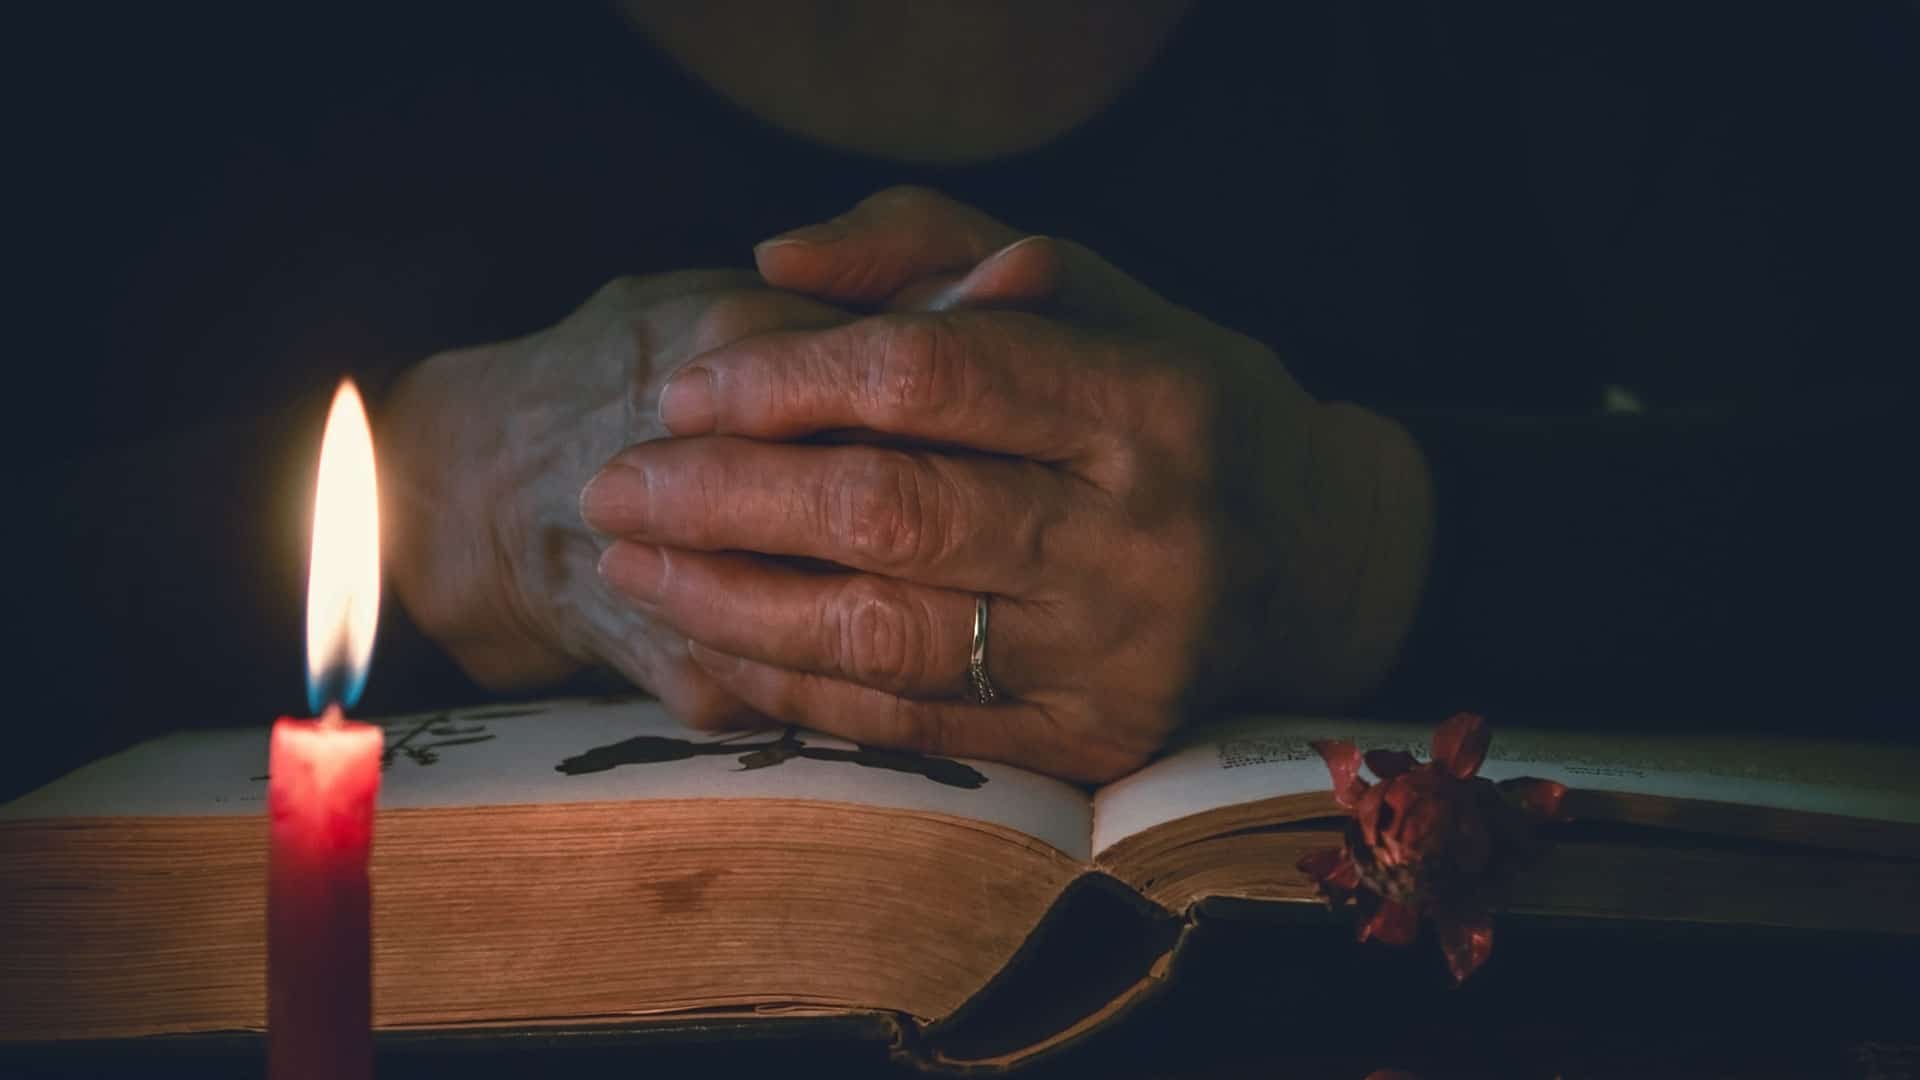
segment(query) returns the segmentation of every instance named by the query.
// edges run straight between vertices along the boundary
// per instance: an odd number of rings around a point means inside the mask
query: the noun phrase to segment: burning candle
[[[371,995],[371,894],[368,865],[384,738],[379,727],[345,720],[344,709],[357,701],[370,659],[379,603],[378,511],[372,440],[363,405],[350,380],[335,393],[320,456],[307,607],[308,705],[319,719],[280,718],[272,731],[268,799],[271,824],[268,907],[268,1074],[275,1080],[364,1078],[372,1076]]]

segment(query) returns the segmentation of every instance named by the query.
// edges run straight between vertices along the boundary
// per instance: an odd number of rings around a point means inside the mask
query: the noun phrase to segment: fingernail
[[[684,369],[671,378],[661,392],[658,407],[660,421],[673,435],[686,436],[705,434],[714,428],[716,419],[712,373],[704,367],[695,366]]]
[[[721,677],[737,672],[742,662],[739,657],[713,649],[690,639],[687,646],[689,656],[693,661],[710,674]]]
[[[776,247],[825,244],[840,240],[848,234],[848,227],[842,222],[835,219],[788,231],[754,245],[756,252]]]
[[[661,595],[666,570],[664,557],[659,548],[649,544],[617,543],[604,552],[599,561],[599,571],[603,579],[616,589],[637,602],[650,605],[656,603]]]
[[[979,298],[976,294],[983,276],[989,273],[994,266],[1010,256],[1015,250],[1044,239],[1043,235],[1033,235],[1015,241],[988,255],[958,280],[934,293],[925,303],[926,310],[938,312],[947,311]]]
[[[610,464],[602,469],[584,486],[580,498],[580,513],[588,525],[603,532],[617,532],[630,525],[647,504],[647,479],[642,471],[618,464]]]
[[[971,273],[936,289],[917,305],[928,312],[946,312],[964,303],[970,297],[969,283],[971,279]]]
[[[1022,238],[1007,245],[989,255],[976,266],[974,272],[977,273],[990,267],[1011,255],[1016,250],[1046,239],[1044,235],[1037,234]]]

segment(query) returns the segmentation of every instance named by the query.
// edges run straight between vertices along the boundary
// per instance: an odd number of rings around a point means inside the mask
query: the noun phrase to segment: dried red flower
[[[1487,958],[1492,948],[1491,912],[1512,874],[1539,851],[1535,826],[1545,820],[1563,820],[1564,784],[1527,777],[1497,783],[1477,776],[1492,739],[1484,718],[1461,712],[1440,725],[1433,736],[1430,762],[1423,764],[1404,750],[1375,750],[1364,753],[1345,740],[1314,742],[1331,774],[1335,799],[1352,814],[1341,846],[1312,852],[1297,863],[1335,908],[1351,903],[1359,910],[1358,939],[1411,944],[1424,916],[1434,924],[1455,983],[1466,980]],[[1381,781],[1370,785],[1358,775],[1363,762]]]

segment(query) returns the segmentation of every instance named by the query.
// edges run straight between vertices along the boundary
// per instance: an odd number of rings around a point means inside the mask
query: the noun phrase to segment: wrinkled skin
[[[615,282],[557,326],[524,339],[434,356],[407,375],[380,419],[392,582],[416,622],[486,687],[533,687],[602,664],[652,691],[681,719],[708,728],[774,720],[804,724],[875,746],[997,759],[1080,781],[1108,780],[1144,763],[1196,703],[1227,697],[1301,706],[1349,702],[1379,682],[1413,614],[1424,572],[1430,513],[1423,459],[1398,425],[1357,407],[1313,400],[1265,346],[1167,302],[1078,244],[1020,233],[930,192],[900,188],[758,248],[760,275],[705,271]],[[984,707],[961,698],[975,595],[992,598],[989,668],[1005,699]]]
[[[523,339],[440,354],[417,366],[397,387],[381,416],[383,509],[388,525],[388,570],[395,589],[417,624],[482,685],[498,689],[532,687],[557,681],[591,665],[607,665],[659,696],[676,714],[706,726],[750,719],[754,714],[689,660],[683,633],[618,598],[596,572],[604,543],[579,518],[579,491],[606,459],[629,444],[662,435],[655,404],[662,383],[690,358],[751,334],[777,329],[816,328],[843,322],[847,316],[819,303],[770,290],[752,273],[715,271],[616,280],[558,325]]]
[[[1412,615],[1424,575],[1430,509],[1423,459],[1399,425],[1357,407],[1313,400],[1267,347],[1165,301],[1079,244],[1021,233],[932,193],[907,188],[880,194],[842,218],[777,238],[757,252],[768,282],[838,304],[916,308],[818,330],[751,336],[702,356],[665,389],[660,409],[673,438],[640,444],[615,456],[581,503],[593,527],[617,538],[601,568],[634,606],[689,637],[695,662],[719,685],[763,714],[873,744],[1003,760],[1078,780],[1103,781],[1143,764],[1197,700],[1228,696],[1307,706],[1351,701],[1379,682]],[[983,707],[961,698],[976,594],[992,597],[989,669],[1006,700]]]
[[[755,334],[822,328],[845,323],[853,316],[822,302],[771,289],[758,274],[744,271],[689,271],[612,281],[558,325],[521,339],[435,355],[407,373],[378,416],[386,563],[393,587],[417,625],[484,687],[519,690],[551,684],[589,667],[608,667],[655,694],[680,718],[703,728],[737,726],[765,719],[691,661],[683,631],[618,596],[596,570],[608,540],[593,533],[580,518],[580,491],[606,460],[624,447],[667,435],[657,413],[660,389],[688,360]],[[946,289],[942,303],[992,302],[989,291]]]

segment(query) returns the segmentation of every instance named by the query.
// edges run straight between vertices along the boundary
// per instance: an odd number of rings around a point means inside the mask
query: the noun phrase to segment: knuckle
[[[837,612],[834,648],[841,671],[855,682],[887,689],[918,685],[926,669],[925,654],[928,636],[925,620],[897,590],[871,579],[855,578],[842,592]]]
[[[918,316],[895,319],[881,345],[876,363],[869,367],[869,385],[864,389],[881,423],[897,426],[965,402],[966,373],[945,321],[935,317]]]
[[[937,485],[910,455],[897,451],[879,451],[856,474],[834,487],[835,520],[828,524],[855,555],[867,565],[884,570],[897,570],[934,563],[941,556],[949,527],[946,510],[951,501],[941,495]]]
[[[1013,565],[1044,576],[1048,567],[1073,565],[1086,555],[1077,544],[1076,530],[1072,528],[1076,515],[1076,493],[1071,492],[1067,481],[1057,474],[1036,468],[1029,472],[1051,486],[1051,491],[1008,516],[1006,549],[1015,561]],[[957,521],[954,534],[956,539],[969,535]],[[975,520],[984,523],[996,515],[982,512]]]
[[[1173,364],[1161,364],[1130,374],[1115,388],[1122,422],[1111,426],[1096,440],[1097,482],[1118,496],[1132,511],[1156,518],[1155,509],[1170,510],[1197,492],[1207,490],[1212,482],[1219,400],[1216,385],[1204,372]]]
[[[617,308],[631,306],[639,301],[643,286],[643,278],[633,275],[623,275],[612,279],[598,288],[588,300],[586,307],[612,306]]]
[[[1160,364],[1140,377],[1137,419],[1164,444],[1176,446],[1198,446],[1204,443],[1217,411],[1216,388],[1204,372],[1182,364]]]
[[[1139,446],[1132,440],[1106,433],[1090,441],[1090,477],[1101,489],[1112,494],[1123,507],[1130,507],[1145,485],[1145,471]]]

